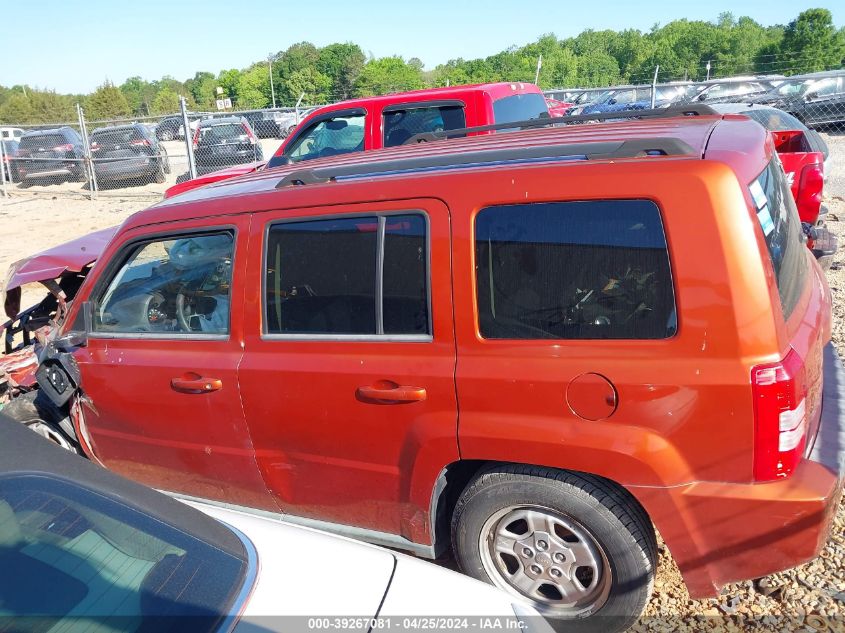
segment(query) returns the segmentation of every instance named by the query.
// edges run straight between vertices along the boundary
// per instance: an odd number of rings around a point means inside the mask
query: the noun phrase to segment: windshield
[[[12,630],[28,633],[41,633],[49,630],[129,632],[151,630],[168,630],[178,622],[178,630],[199,633],[217,629],[231,609],[247,578],[248,565],[246,549],[238,558],[194,536],[163,523],[142,512],[73,483],[40,475],[13,475],[0,480],[0,617],[14,622]]]

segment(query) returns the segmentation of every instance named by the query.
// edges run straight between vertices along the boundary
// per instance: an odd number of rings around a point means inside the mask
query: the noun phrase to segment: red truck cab
[[[400,145],[416,134],[530,119],[550,116],[543,93],[534,84],[502,82],[420,90],[344,101],[316,109],[286,138],[269,161],[240,165],[215,172],[170,187],[165,193],[166,199],[204,185],[253,172],[261,169],[323,157]]]

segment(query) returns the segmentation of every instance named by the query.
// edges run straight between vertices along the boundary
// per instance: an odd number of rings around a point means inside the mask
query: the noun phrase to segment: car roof
[[[0,477],[27,474],[54,477],[82,486],[94,492],[130,506],[164,523],[193,535],[234,556],[242,556],[243,546],[240,540],[231,530],[200,512],[150,488],[126,479],[77,455],[68,452],[4,415],[0,411]]]
[[[239,116],[228,116],[224,117],[217,117],[202,119],[198,124],[203,127],[211,125],[224,124],[242,123],[245,117]]]
[[[160,222],[195,217],[196,211],[190,203],[201,201],[272,193],[283,178],[298,172],[305,172],[328,168],[360,168],[364,173],[380,164],[389,165],[392,161],[428,159],[435,157],[454,158],[459,167],[467,169],[478,168],[478,165],[461,164],[461,156],[471,152],[488,152],[491,156],[506,151],[535,148],[543,146],[576,146],[588,143],[609,143],[641,139],[674,139],[690,147],[690,158],[702,158],[712,133],[723,117],[715,115],[660,118],[593,125],[559,126],[491,135],[481,135],[346,154],[258,171],[240,177],[224,180],[171,197],[130,217],[124,225],[124,229]],[[201,212],[205,216],[231,213],[233,209],[225,204],[210,205]],[[419,170],[419,173],[405,176],[411,178],[437,178],[436,170]],[[736,120],[754,126],[764,136],[764,130],[746,117],[736,116]],[[278,207],[278,199],[274,198],[273,204]]]
[[[139,123],[132,123],[128,124],[111,126],[106,126],[94,129],[91,134],[102,132],[108,132],[117,130],[140,129],[143,131],[147,130],[144,126]]]
[[[401,103],[410,103],[437,99],[442,100],[463,98],[467,93],[485,92],[490,94],[492,98],[496,99],[506,96],[530,93],[542,94],[537,87],[532,84],[521,82],[497,82],[425,89],[352,99],[343,101],[315,109],[309,115],[368,106],[376,107]]]

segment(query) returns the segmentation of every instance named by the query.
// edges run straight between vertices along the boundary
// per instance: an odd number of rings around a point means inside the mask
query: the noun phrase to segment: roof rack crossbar
[[[590,160],[633,158],[657,155],[663,156],[694,155],[696,151],[685,142],[675,138],[655,137],[603,142],[578,143],[483,150],[456,154],[415,156],[384,161],[301,169],[291,172],[278,181],[274,188],[280,189],[285,187],[324,183],[344,178],[381,175],[453,167],[469,167],[473,166],[571,158]]]
[[[440,140],[475,133],[500,130],[527,129],[580,122],[610,120],[632,118],[672,118],[682,116],[692,116],[721,115],[707,104],[690,104],[688,105],[678,105],[662,108],[635,110],[629,110],[591,114],[572,115],[560,117],[547,117],[518,121],[462,128],[458,129],[419,133],[406,140],[403,145]]]

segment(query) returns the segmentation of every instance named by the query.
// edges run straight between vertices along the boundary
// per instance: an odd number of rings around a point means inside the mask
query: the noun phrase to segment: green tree
[[[163,87],[156,95],[151,104],[151,113],[156,115],[176,113],[180,111],[180,106],[179,95],[169,87]]]
[[[318,104],[325,103],[331,100],[330,93],[331,95],[332,82],[330,77],[312,68],[305,68],[294,72],[286,81],[285,86],[288,94],[295,96],[297,100],[301,94],[305,94],[303,103],[310,104]]]
[[[421,70],[418,66],[407,63],[401,57],[394,56],[377,59],[371,59],[365,65],[356,83],[355,90],[356,96],[367,96],[419,89],[424,86],[423,78]]]
[[[108,119],[113,118],[124,117],[130,114],[130,107],[124,94],[110,82],[107,81],[99,87],[89,96],[85,100],[85,113],[87,117],[92,120]]]
[[[257,63],[247,70],[239,74],[235,87],[235,107],[239,109],[255,109],[267,107],[270,103],[269,71],[265,63]]]
[[[7,97],[0,107],[0,120],[4,123],[14,123],[18,124],[34,122],[34,113],[32,105],[28,97],[22,93],[14,93]]]
[[[215,107],[217,80],[214,74],[209,72],[202,71],[195,73],[193,78],[186,80],[185,87],[191,95],[198,106],[202,109],[210,109]]]
[[[827,9],[817,8],[804,11],[786,27],[780,49],[781,56],[790,61],[790,68],[786,70],[786,74],[793,74],[818,71],[841,67],[845,57],[845,32],[836,29],[833,24],[831,12]]]
[[[128,78],[122,85],[118,86],[126,99],[130,109],[133,114],[141,116],[145,116],[150,114],[150,108],[157,91],[154,85],[138,76]]]
[[[316,71],[330,79],[329,98],[340,99],[349,98],[353,92],[355,83],[360,75],[366,61],[366,57],[361,49],[357,44],[349,43],[334,43],[320,49],[316,65]]]

